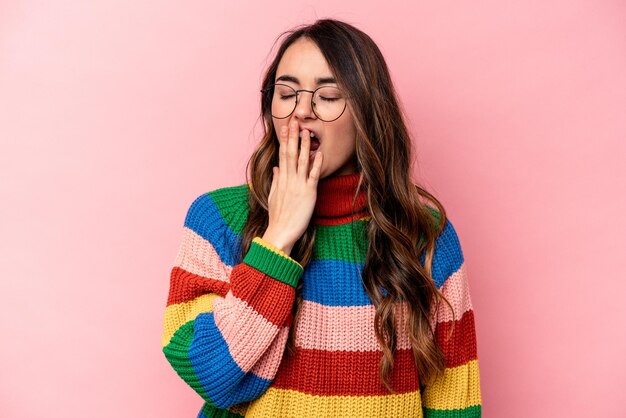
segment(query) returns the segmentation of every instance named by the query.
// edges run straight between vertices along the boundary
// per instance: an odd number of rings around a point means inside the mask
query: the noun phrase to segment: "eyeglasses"
[[[316,116],[322,121],[329,122],[336,120],[342,115],[346,107],[346,98],[342,91],[337,87],[333,86],[321,86],[313,91],[303,89],[297,90],[288,85],[280,83],[275,83],[264,89],[260,90],[263,93],[268,94],[268,99],[271,100],[271,113],[274,118],[281,119],[289,117],[295,109],[298,103],[298,93],[303,92],[307,92],[312,93],[311,100],[311,106]]]

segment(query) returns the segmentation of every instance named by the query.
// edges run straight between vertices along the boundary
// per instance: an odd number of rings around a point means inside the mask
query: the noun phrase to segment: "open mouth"
[[[315,133],[316,132],[310,131],[310,156],[314,156],[314,152],[318,150],[321,145],[320,141],[317,137]],[[302,130],[300,133],[300,140],[302,137]],[[300,150],[300,145],[298,149]]]

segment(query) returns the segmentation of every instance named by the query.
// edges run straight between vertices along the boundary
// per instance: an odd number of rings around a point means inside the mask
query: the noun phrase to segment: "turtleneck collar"
[[[356,200],[354,210],[354,216],[351,216],[352,212],[352,202],[360,177],[360,173],[355,173],[323,178],[318,181],[317,196],[316,204],[313,215],[315,218],[315,223],[323,225],[334,225],[348,223],[354,220],[361,218],[368,215],[366,193],[364,184],[362,185]]]

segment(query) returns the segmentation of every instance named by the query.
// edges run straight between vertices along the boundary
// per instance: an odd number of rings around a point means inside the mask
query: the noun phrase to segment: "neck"
[[[367,207],[367,199],[364,184],[360,189],[353,207],[353,201],[357,188],[360,176],[360,172],[343,175],[328,177],[319,180],[318,184],[316,205],[314,211],[315,223],[323,225],[335,225],[348,223],[366,216],[368,212]]]

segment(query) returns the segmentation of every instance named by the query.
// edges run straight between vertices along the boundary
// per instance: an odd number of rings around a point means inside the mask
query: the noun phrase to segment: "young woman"
[[[474,318],[463,255],[457,234],[438,199],[410,180],[411,142],[382,53],[368,35],[348,24],[328,18],[288,32],[263,80],[261,106],[266,132],[248,163],[249,181],[242,185],[219,188],[194,199],[185,218],[182,241],[171,275],[162,339],[163,353],[174,369],[205,401],[198,417],[481,417],[481,397]]]

